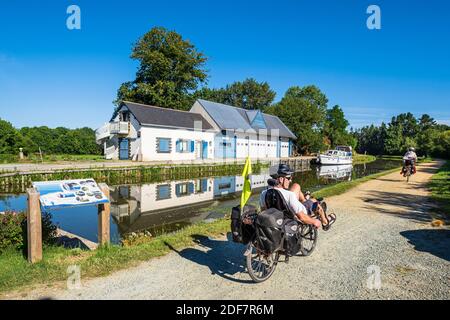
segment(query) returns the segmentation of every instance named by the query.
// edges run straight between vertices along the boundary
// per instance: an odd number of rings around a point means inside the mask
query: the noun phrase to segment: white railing
[[[110,125],[110,129],[109,129],[111,134],[118,134],[127,135],[129,132],[129,123],[127,122],[111,122]]]
[[[110,125],[111,124],[107,123],[106,124],[99,128],[95,131],[96,138],[96,142],[99,144],[101,144],[103,139],[108,138],[110,135]]]
[[[116,147],[114,145],[106,148],[105,149],[105,158],[108,160],[110,160],[114,158],[114,155],[116,151]]]

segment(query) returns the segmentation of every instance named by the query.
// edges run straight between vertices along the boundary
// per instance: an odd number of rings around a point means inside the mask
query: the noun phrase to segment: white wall
[[[141,127],[141,134],[140,145],[143,161],[162,161],[167,160],[171,161],[194,160],[196,159],[196,153],[194,152],[184,153],[176,152],[176,141],[180,139],[200,141],[208,141],[208,159],[212,159],[214,156],[213,143],[215,134],[211,132],[207,132],[186,130],[180,130],[164,128],[146,127]],[[157,153],[156,145],[157,143],[157,138],[170,138],[172,147],[170,153]]]
[[[251,186],[252,189],[262,188],[267,186],[267,180],[272,177],[270,177],[269,173],[263,173],[265,174],[253,175],[250,176]],[[240,176],[236,176],[236,184],[235,188],[236,192],[239,192],[243,190],[244,179],[241,174]]]
[[[280,154],[282,158],[285,157],[289,157],[289,140],[286,138],[282,138],[281,143],[281,152]]]
[[[205,201],[213,200],[214,196],[213,179],[208,177],[207,187],[208,185],[207,191],[200,193],[195,193],[178,197],[176,194],[176,185],[180,183],[191,182],[196,183],[200,183],[201,180],[197,179],[184,181],[173,181],[165,183],[145,184],[140,187],[140,196],[141,212],[144,213],[150,211],[156,211],[169,208],[193,204]],[[157,185],[169,184],[171,188],[171,197],[168,199],[157,200]]]

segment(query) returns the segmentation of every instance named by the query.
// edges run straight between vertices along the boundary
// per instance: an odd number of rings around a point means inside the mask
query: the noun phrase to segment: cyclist
[[[336,220],[336,216],[333,214],[327,217],[319,202],[315,199],[306,199],[301,190],[300,186],[295,182],[290,188],[293,173],[287,164],[280,164],[277,169],[277,173],[272,175],[272,178],[269,184],[269,188],[273,188],[279,191],[283,197],[291,212],[294,212],[301,221],[307,224],[311,224],[318,228],[322,225],[323,230],[327,231]],[[261,193],[260,201],[261,209],[265,210],[265,202],[267,190],[266,190]],[[320,217],[321,223],[316,219],[311,218],[308,214],[312,213],[318,213]]]
[[[403,167],[401,173],[402,174],[405,176],[406,172],[406,168],[409,164],[412,168],[412,174],[415,174],[416,172],[416,167],[415,165],[418,159],[418,158],[415,152],[415,148],[414,147],[410,147],[403,157]]]

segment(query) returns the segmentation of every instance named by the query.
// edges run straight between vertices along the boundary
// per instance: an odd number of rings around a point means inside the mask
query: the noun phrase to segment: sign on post
[[[107,244],[110,240],[110,216],[109,189],[106,184],[102,184],[98,185],[93,179],[78,179],[74,180],[34,182],[33,187],[27,190],[28,200],[27,220],[28,246],[28,261],[34,263],[42,260],[42,240],[41,209],[47,211],[73,207],[94,205],[98,206],[98,234],[99,244]]]
[[[33,183],[34,188],[40,193],[40,202],[43,210],[45,211],[87,205],[96,205],[108,203],[109,199],[105,195],[93,179],[80,179],[76,180],[57,181],[39,182]]]

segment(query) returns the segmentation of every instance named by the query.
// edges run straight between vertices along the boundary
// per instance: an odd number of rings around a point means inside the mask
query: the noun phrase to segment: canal
[[[148,231],[153,235],[161,234],[174,231],[194,223],[216,219],[224,216],[231,207],[239,203],[239,198],[243,185],[243,178],[239,176],[222,176],[183,180],[177,180],[154,183],[146,183],[134,185],[120,185],[110,186],[111,200],[111,241],[118,244],[124,236],[137,232]],[[401,165],[400,161],[379,159],[373,162],[366,164],[335,166],[309,166],[294,174],[294,181],[300,184],[303,190],[315,191],[325,186],[355,179],[397,167]],[[97,213],[95,207],[78,207],[51,212],[53,221],[59,228],[92,241],[97,242]],[[26,194],[13,195],[0,194],[0,211],[26,211]],[[270,177],[268,168],[251,177],[253,193],[252,201],[256,203],[260,192],[266,187],[266,182]]]

